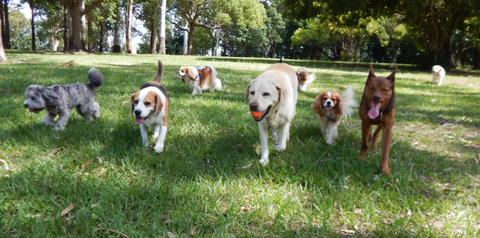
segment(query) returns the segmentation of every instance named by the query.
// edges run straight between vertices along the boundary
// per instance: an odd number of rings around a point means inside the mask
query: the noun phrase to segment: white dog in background
[[[437,83],[439,86],[443,83],[446,72],[443,67],[442,67],[438,65],[434,65],[432,68],[433,75],[432,76],[432,84],[433,84]]]
[[[268,132],[271,127],[273,138],[277,142],[273,148],[279,152],[286,150],[286,142],[289,138],[290,125],[294,117],[295,113],[298,93],[297,94],[298,82],[296,74],[292,67],[284,63],[279,63],[271,66],[255,79],[251,81],[245,92],[245,96],[250,102],[249,107],[251,114],[257,123],[258,121],[261,146],[261,158],[260,163],[265,166],[269,163],[268,140]],[[277,135],[277,127],[279,129],[280,139]]]
[[[306,91],[306,87],[314,81],[316,77],[317,76],[313,73],[309,75],[307,71],[306,70],[302,68],[297,71],[298,87],[301,91]]]

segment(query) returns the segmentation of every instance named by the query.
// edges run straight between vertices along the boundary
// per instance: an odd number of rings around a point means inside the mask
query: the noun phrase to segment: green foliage
[[[27,50],[31,50],[31,31],[30,22],[26,19],[24,15],[18,11],[14,11],[9,13],[10,31],[11,45],[12,49]]]

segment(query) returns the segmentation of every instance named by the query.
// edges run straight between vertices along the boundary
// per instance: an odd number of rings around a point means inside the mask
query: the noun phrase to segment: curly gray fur
[[[63,130],[67,124],[73,108],[88,121],[100,117],[100,107],[97,101],[95,103],[95,92],[103,83],[103,76],[97,68],[91,68],[88,73],[88,77],[90,81],[86,84],[78,83],[67,85],[54,85],[47,87],[39,85],[30,85],[27,89],[25,93],[26,100],[24,102],[24,107],[29,108],[30,112],[37,113],[45,109],[47,113],[41,123],[45,125],[50,125],[57,130]],[[57,115],[59,116],[57,121],[54,120]]]

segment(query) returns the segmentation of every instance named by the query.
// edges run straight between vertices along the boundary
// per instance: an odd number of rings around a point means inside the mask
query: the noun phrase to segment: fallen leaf
[[[191,231],[191,235],[194,235],[196,232],[198,228],[198,226],[194,226],[196,227],[193,227]]]
[[[248,206],[243,206],[239,209],[242,211],[248,211],[250,207]]]
[[[82,162],[81,168],[82,170],[85,169],[86,166],[92,163],[96,163],[95,162],[90,160],[91,161],[87,161],[83,163]]]
[[[249,164],[242,167],[240,168],[243,169],[247,169],[251,167],[252,163]]]
[[[60,151],[64,149],[64,147],[61,147],[54,149],[49,155],[53,157],[53,156],[57,156],[55,155]]]
[[[177,236],[173,233],[168,231],[167,233],[169,238],[177,238]]]
[[[5,160],[1,159],[0,158],[0,162],[2,162],[4,164],[5,170],[9,170],[9,168],[8,164]]]
[[[61,65],[62,68],[69,68],[74,66],[74,61],[72,60],[69,61]]]
[[[212,134],[214,134],[222,132],[222,128],[218,127],[220,128],[217,129],[220,129]]]
[[[75,203],[73,203],[71,204],[64,209],[61,213],[61,216],[63,216],[67,214],[75,207]]]

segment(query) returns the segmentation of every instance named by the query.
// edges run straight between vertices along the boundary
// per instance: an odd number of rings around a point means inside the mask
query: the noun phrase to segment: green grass
[[[8,162],[9,170],[0,162],[0,237],[119,237],[124,234],[133,237],[165,237],[173,234],[179,237],[319,237],[330,236],[353,237],[478,237],[480,233],[480,75],[475,73],[447,74],[446,83],[440,87],[430,84],[430,73],[401,69],[396,78],[397,112],[390,158],[390,177],[377,174],[381,152],[371,152],[363,162],[357,158],[360,146],[360,121],[357,113],[340,125],[338,141],[330,147],[323,141],[317,118],[309,106],[322,90],[338,90],[352,84],[359,102],[368,70],[363,67],[316,63],[312,61],[286,60],[296,68],[304,67],[317,74],[317,80],[304,92],[299,93],[297,112],[286,151],[277,153],[270,142],[270,164],[266,168],[258,164],[260,147],[257,125],[249,115],[244,92],[249,82],[278,59],[161,56],[165,69],[163,83],[167,88],[171,101],[168,130],[164,152],[159,154],[142,146],[138,127],[129,116],[129,97],[146,81],[153,79],[156,72],[156,55],[94,55],[32,54],[8,52],[9,62],[0,64],[0,158]],[[24,91],[29,84],[51,85],[85,82],[88,69],[95,66],[104,74],[105,82],[96,97],[101,107],[101,118],[88,124],[77,113],[73,113],[65,130],[60,132],[39,124],[45,113],[31,114],[23,107]],[[191,89],[176,77],[178,68],[183,65],[205,65],[215,66],[224,84],[224,91],[191,96]],[[64,69],[59,66],[70,60],[74,60],[74,67]],[[387,76],[391,71],[377,68],[376,75]],[[74,209],[62,217],[61,212],[73,203]],[[103,163],[87,163],[98,159]]]

